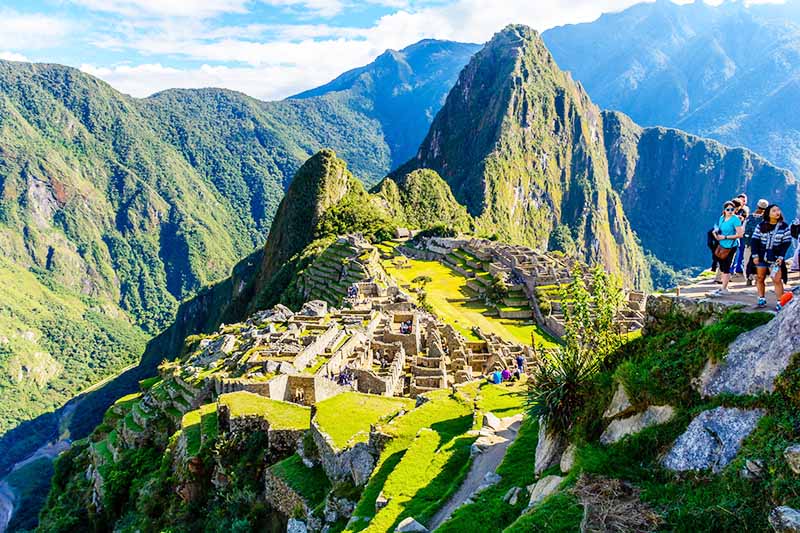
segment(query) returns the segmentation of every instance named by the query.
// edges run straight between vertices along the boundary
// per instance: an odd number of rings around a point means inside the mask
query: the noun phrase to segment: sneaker
[[[724,296],[729,294],[729,290],[720,288],[708,294],[712,297]]]
[[[782,307],[780,303],[777,303],[775,309],[776,312],[780,312],[782,309]]]
[[[762,297],[759,297],[758,300],[757,307],[761,308],[766,307],[766,299]]]

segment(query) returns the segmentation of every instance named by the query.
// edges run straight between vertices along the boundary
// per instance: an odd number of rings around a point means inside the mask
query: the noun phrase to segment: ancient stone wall
[[[268,468],[265,474],[265,498],[272,508],[274,508],[287,517],[300,516],[307,517],[309,513],[309,507],[303,498],[282,479],[276,475]]]

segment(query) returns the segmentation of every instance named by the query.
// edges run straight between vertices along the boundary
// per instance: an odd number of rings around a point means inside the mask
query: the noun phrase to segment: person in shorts
[[[718,247],[715,253],[719,261],[719,268],[722,273],[721,277],[722,287],[710,294],[712,296],[719,296],[729,294],[728,287],[731,275],[731,267],[736,255],[739,242],[744,233],[744,227],[739,217],[735,215],[736,208],[733,202],[729,201],[723,205],[723,210],[722,215],[719,219],[715,228],[715,237],[718,243]]]
[[[772,204],[765,209],[764,219],[753,234],[752,241],[752,256],[757,272],[758,307],[766,307],[765,288],[765,281],[768,274],[773,281],[775,294],[778,301],[783,297],[784,289],[782,274],[782,269],[792,242],[790,227],[783,219],[782,211],[778,205]],[[778,303],[775,310],[780,310],[780,303]]]

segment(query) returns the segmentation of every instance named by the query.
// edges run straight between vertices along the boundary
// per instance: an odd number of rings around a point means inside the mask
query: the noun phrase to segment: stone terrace
[[[404,253],[425,259],[441,261],[468,278],[467,286],[482,296],[494,279],[503,278],[509,287],[509,293],[497,310],[499,317],[513,319],[534,317],[538,324],[556,336],[563,335],[563,310],[560,299],[560,287],[572,280],[576,260],[559,253],[542,252],[523,246],[506,244],[484,239],[435,238],[424,239],[419,249],[401,248]],[[635,331],[643,326],[646,296],[643,292],[627,290],[625,304],[618,317],[619,323],[628,331]],[[590,281],[588,267],[579,263],[588,285]]]

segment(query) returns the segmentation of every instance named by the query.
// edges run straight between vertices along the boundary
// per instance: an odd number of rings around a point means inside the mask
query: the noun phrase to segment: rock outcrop
[[[764,411],[759,409],[746,410],[735,408],[718,407],[701,413],[690,423],[686,431],[677,440],[663,461],[663,465],[670,470],[679,471],[702,470],[709,469],[716,473],[720,471],[735,458],[744,439],[754,430]]]
[[[528,505],[529,508],[535,506],[556,491],[565,478],[560,476],[550,475],[542,478],[535,484],[529,487],[530,493],[530,497]]]
[[[671,406],[666,405],[664,406],[650,406],[644,411],[627,418],[613,420],[600,437],[600,442],[607,445],[620,441],[626,436],[635,434],[649,427],[666,423],[674,417],[675,412]]]
[[[546,421],[540,417],[538,439],[536,449],[534,471],[537,477],[546,469],[560,462],[562,454],[566,446],[566,442],[563,436],[548,430]]]
[[[800,532],[800,511],[786,506],[781,506],[774,509],[769,515],[768,520],[770,525],[776,533],[796,533]]]
[[[701,391],[704,396],[716,396],[722,394],[751,395],[773,391],[776,378],[787,368],[795,355],[800,354],[800,304],[792,302],[774,319],[763,325],[739,336],[731,344],[725,358],[719,363],[709,363],[700,378],[701,384]]]

